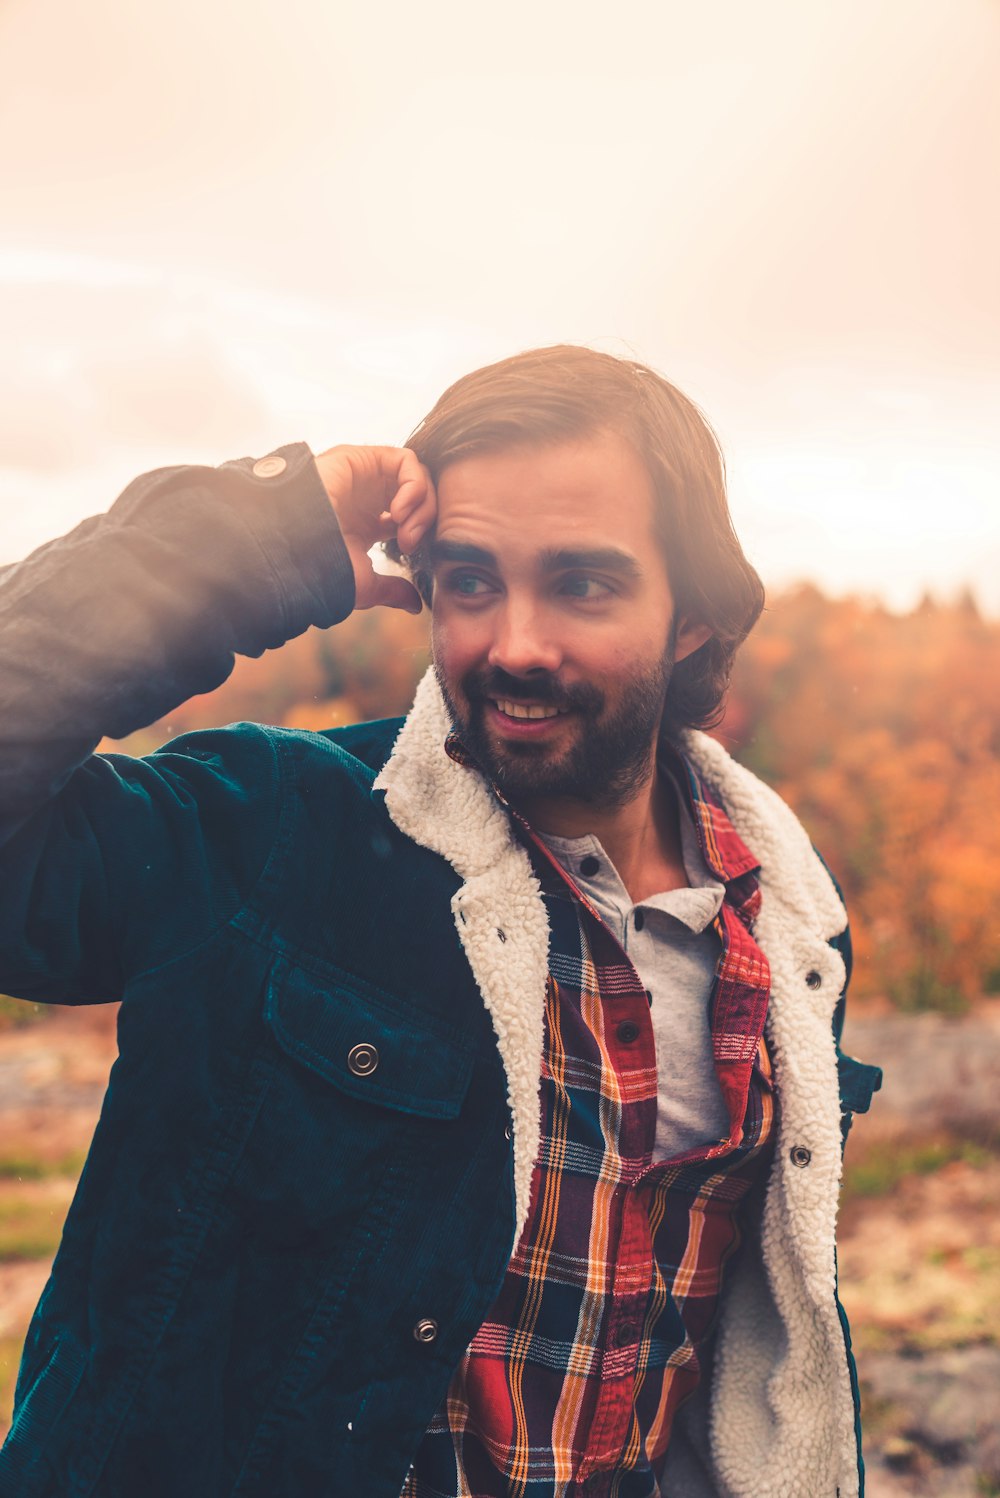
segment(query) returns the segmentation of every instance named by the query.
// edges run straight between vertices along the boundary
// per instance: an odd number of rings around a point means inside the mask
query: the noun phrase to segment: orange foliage
[[[857,994],[884,994],[903,1007],[960,1007],[1000,981],[1000,626],[982,620],[969,600],[950,607],[924,603],[912,616],[898,616],[856,599],[831,601],[809,586],[775,599],[738,658],[730,707],[718,736],[794,806],[843,885],[855,933]]]

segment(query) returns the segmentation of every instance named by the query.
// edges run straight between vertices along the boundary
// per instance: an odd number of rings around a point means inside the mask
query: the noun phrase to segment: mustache
[[[548,673],[532,676],[530,682],[507,673],[500,668],[471,671],[463,680],[462,687],[468,701],[483,701],[501,698],[517,702],[531,702],[564,709],[593,710],[603,705],[603,694],[594,687],[585,683],[561,684],[557,677]]]

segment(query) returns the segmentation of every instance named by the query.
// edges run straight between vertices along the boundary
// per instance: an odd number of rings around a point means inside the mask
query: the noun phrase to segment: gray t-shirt
[[[654,1161],[662,1160],[729,1137],[729,1117],[714,1068],[708,1008],[721,943],[713,925],[726,891],[707,867],[688,810],[679,796],[682,857],[690,887],[663,892],[633,905],[621,879],[596,836],[566,839],[540,833],[547,847],[586,894],[627,953],[649,994],[657,1060],[658,1098]]]

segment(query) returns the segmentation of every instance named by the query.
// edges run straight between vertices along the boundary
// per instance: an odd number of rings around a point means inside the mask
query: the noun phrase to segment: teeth
[[[496,705],[502,713],[510,717],[521,719],[543,719],[557,716],[561,710],[556,707],[537,705],[528,705],[508,700],[497,699]]]

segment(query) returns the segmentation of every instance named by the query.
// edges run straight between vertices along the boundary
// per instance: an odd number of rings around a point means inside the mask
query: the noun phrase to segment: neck
[[[538,831],[562,838],[597,837],[635,903],[671,888],[686,886],[688,882],[683,862],[676,795],[671,781],[651,765],[641,784],[625,803],[607,806],[565,798],[523,798],[517,807]]]

